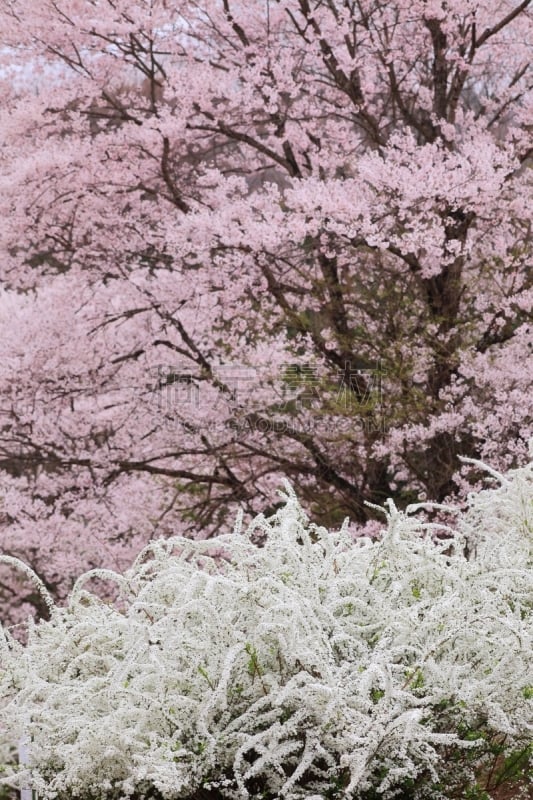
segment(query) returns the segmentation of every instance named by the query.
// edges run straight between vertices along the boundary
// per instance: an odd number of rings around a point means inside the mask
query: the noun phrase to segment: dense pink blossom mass
[[[316,521],[336,526],[347,514],[356,524],[372,526],[374,511],[364,504],[394,497],[400,507],[415,496],[438,501],[465,494],[480,478],[474,467],[460,464],[459,455],[488,460],[504,470],[521,462],[532,430],[531,79],[532,13],[529,0],[245,0],[9,0],[0,7],[0,281],[0,472],[1,550],[29,561],[58,597],[80,570],[104,564],[121,570],[152,536],[225,531],[238,505],[251,514],[275,501],[275,489],[286,475]],[[21,614],[38,601],[32,589],[2,570],[0,589]]]

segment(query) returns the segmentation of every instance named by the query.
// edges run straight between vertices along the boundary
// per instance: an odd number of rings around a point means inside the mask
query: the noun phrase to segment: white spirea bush
[[[177,538],[151,543],[124,576],[102,571],[89,573],[78,580],[66,608],[53,607],[50,620],[30,627],[25,646],[3,634],[2,719],[13,735],[31,738],[31,782],[41,798],[119,798],[133,795],[160,798],[319,798],[460,797],[463,786],[489,787],[525,771],[531,751],[533,724],[532,623],[533,589],[533,470],[531,465],[500,477],[500,487],[471,496],[453,531],[416,520],[417,506],[401,513],[389,502],[386,528],[379,540],[352,539],[347,528],[331,532],[310,524],[288,486],[282,508],[270,518],[258,517],[248,529],[203,542]],[[91,576],[117,581],[121,600],[107,605],[86,588]],[[30,777],[22,771],[18,778],[21,785]]]

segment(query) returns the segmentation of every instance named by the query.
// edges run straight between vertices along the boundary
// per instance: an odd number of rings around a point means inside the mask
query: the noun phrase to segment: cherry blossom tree
[[[386,4],[372,0],[176,0],[8,1],[0,11],[1,160],[0,449],[3,551],[29,559],[52,591],[61,594],[79,569],[105,564],[122,570],[132,553],[154,535],[218,532],[238,504],[250,515],[270,502],[282,476],[288,477],[316,520],[336,526],[347,514],[356,524],[372,526],[373,511],[364,504],[393,496],[401,508],[414,494],[438,501],[466,493],[479,476],[457,460],[462,454],[511,468],[524,455],[531,430],[531,224],[531,13],[529,0],[394,0]],[[17,593],[23,614],[38,596],[2,573],[4,594]]]

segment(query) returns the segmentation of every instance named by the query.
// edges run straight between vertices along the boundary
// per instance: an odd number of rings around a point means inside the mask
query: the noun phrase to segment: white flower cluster
[[[5,699],[0,720],[31,740],[31,782],[41,797],[245,798],[385,798],[397,796],[440,798],[463,780],[493,782],[513,759],[521,765],[531,752],[533,725],[532,623],[533,595],[533,470],[531,465],[501,477],[501,487],[471,497],[453,532],[416,520],[414,506],[401,513],[389,502],[386,528],[379,540],[351,539],[347,527],[333,533],[310,524],[288,486],[283,507],[271,518],[258,517],[248,529],[203,542],[177,538],[151,543],[123,577],[102,571],[81,577],[66,608],[53,608],[50,620],[30,627],[25,646],[3,634],[1,688]],[[116,580],[121,598],[114,604],[104,603],[86,589],[89,577]],[[29,776],[20,772],[21,786]]]

